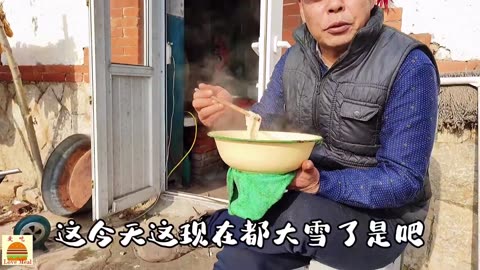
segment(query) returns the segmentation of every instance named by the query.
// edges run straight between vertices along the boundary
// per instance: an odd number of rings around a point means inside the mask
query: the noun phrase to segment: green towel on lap
[[[271,206],[280,200],[289,184],[291,183],[295,176],[295,172],[292,172],[284,174],[272,174],[245,172],[230,168],[227,174],[227,186],[229,197],[229,206],[228,210],[230,215],[234,215],[246,219],[250,219],[253,221],[260,220]]]

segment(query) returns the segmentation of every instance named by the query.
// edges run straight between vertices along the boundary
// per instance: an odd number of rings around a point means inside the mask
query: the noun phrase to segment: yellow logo
[[[33,235],[2,235],[2,265],[33,265]]]

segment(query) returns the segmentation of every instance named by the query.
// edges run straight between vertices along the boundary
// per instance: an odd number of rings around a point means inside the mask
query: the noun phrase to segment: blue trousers
[[[308,265],[311,259],[337,269],[343,269],[368,270],[381,268],[393,262],[405,249],[406,243],[396,243],[395,238],[396,224],[405,224],[401,219],[386,215],[384,211],[360,209],[337,203],[322,197],[299,192],[288,191],[282,199],[269,209],[262,221],[268,221],[270,236],[264,240],[262,247],[248,245],[240,239],[245,233],[246,220],[229,214],[227,209],[219,210],[206,220],[209,240],[211,241],[221,225],[227,220],[236,227],[229,230],[238,244],[234,246],[226,245],[217,255],[217,261],[213,268],[218,270],[263,269],[294,269]],[[330,232],[324,231],[326,242],[323,247],[316,245],[320,242],[314,240],[311,235],[305,233],[304,228],[305,224],[312,225],[315,220],[321,220],[323,224],[330,224]],[[375,244],[368,246],[369,237],[377,237],[371,233],[376,231],[370,224],[370,220],[384,221],[386,233],[379,237],[383,237],[382,241],[391,243],[388,248]],[[277,230],[285,228],[288,222],[297,230],[287,236],[298,241],[283,241],[283,243],[275,242],[278,237]],[[338,227],[351,221],[358,222],[353,232],[356,240],[352,246],[343,244],[349,237],[346,227],[339,229]],[[313,230],[310,226],[308,231]]]

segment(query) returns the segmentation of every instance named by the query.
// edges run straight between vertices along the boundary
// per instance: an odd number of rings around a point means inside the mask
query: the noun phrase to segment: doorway
[[[234,1],[212,0],[199,1],[191,0],[184,0],[184,29],[183,42],[184,58],[183,88],[183,104],[184,110],[195,114],[192,105],[194,89],[202,82],[221,86],[228,90],[232,95],[236,104],[248,110],[257,101],[259,92],[257,87],[259,70],[259,57],[252,48],[253,43],[258,42],[260,34],[260,0],[238,0]],[[183,127],[183,147],[186,152],[195,141],[194,145],[183,165],[181,177],[169,177],[168,190],[224,199],[228,198],[226,187],[226,175],[228,167],[222,161],[216,149],[214,140],[207,136],[208,129],[198,122],[197,136],[195,136],[195,126],[187,121]],[[178,155],[168,163],[175,163],[179,159]],[[176,71],[180,70],[177,62]],[[166,142],[173,147],[172,142]],[[176,136],[171,135],[172,139]]]

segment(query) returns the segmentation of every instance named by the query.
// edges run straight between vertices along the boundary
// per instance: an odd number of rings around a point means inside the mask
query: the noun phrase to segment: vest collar
[[[366,55],[374,45],[381,33],[383,27],[384,17],[382,9],[375,5],[371,12],[371,17],[365,26],[359,30],[353,39],[347,50],[337,61],[332,67],[341,63],[342,66],[351,64],[353,62],[362,55]],[[304,48],[304,52],[310,55],[313,59],[318,58],[317,47],[317,43],[311,34],[306,24],[302,24],[299,28],[297,28],[294,34],[294,39]]]

